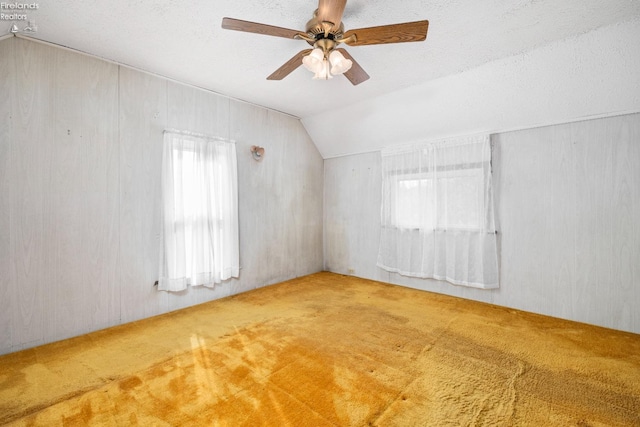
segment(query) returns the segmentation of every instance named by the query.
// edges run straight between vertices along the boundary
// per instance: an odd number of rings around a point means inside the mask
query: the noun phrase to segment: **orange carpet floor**
[[[367,426],[640,426],[640,336],[456,298],[329,273],[319,273],[187,309],[0,357],[0,425],[22,426]]]

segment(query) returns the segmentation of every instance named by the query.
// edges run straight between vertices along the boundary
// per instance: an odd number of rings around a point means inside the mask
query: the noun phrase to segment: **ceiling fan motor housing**
[[[336,29],[335,23],[324,21],[320,21],[314,12],[314,16],[306,25],[306,31],[308,35],[312,38],[317,40],[325,38],[329,38],[333,40],[341,39],[344,33],[344,26],[342,22]],[[308,42],[312,45],[314,43]]]

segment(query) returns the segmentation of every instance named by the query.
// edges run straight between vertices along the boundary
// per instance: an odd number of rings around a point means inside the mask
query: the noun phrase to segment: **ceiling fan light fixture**
[[[302,58],[302,62],[305,68],[314,73],[319,73],[324,67],[324,54],[323,50],[319,48],[314,48],[310,54]]]
[[[353,64],[351,60],[347,59],[337,50],[333,50],[329,55],[329,59],[331,66],[330,73],[333,75],[343,74],[351,68]]]
[[[319,70],[316,72],[313,78],[315,80],[326,80],[334,78],[330,71],[331,66],[328,60],[324,59]]]

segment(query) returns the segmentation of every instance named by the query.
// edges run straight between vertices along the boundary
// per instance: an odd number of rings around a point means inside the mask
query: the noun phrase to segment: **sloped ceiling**
[[[301,118],[324,157],[363,150],[349,149],[350,140],[340,142],[341,149],[331,148],[319,124],[336,112],[349,117],[351,105],[357,110],[368,103],[377,101],[378,108],[393,113],[395,107],[379,100],[397,93],[411,93],[411,89],[448,76],[459,74],[491,62],[533,50],[554,42],[590,32],[598,28],[640,18],[640,2],[635,0],[433,0],[384,1],[380,0],[348,0],[343,20],[346,29],[350,29],[426,19],[430,21],[429,33],[425,42],[347,48],[372,78],[354,87],[342,76],[326,81],[314,81],[302,66],[282,81],[267,81],[266,77],[300,50],[308,47],[306,42],[220,29],[224,16],[302,30],[317,6],[314,0],[194,0],[187,2],[172,0],[97,0],[38,2],[38,9],[27,12],[29,19],[36,21],[39,31],[31,36],[279,111]],[[350,135],[354,142],[368,137],[365,129],[351,132],[349,120],[340,122],[340,134]],[[7,34],[12,21],[1,20],[0,34]],[[357,126],[358,114],[354,114],[353,126]],[[424,91],[416,91],[416,96],[424,96]],[[17,22],[19,28],[25,27],[23,22]],[[4,9],[5,14],[15,12]]]

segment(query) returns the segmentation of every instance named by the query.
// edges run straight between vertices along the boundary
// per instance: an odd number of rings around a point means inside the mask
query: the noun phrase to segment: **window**
[[[399,228],[412,229],[450,230],[454,229],[465,230],[479,230],[483,227],[484,189],[484,180],[482,164],[466,165],[462,164],[453,169],[404,175],[400,172],[395,180],[395,188],[391,195],[396,199],[393,204],[395,211],[393,215],[393,225]]]
[[[488,135],[401,147],[382,151],[383,182],[381,218],[382,227],[378,262],[378,266],[386,270],[413,277],[434,278],[468,286],[491,288],[498,287],[496,239],[493,213],[491,179],[491,149]]]
[[[231,277],[237,277],[239,272],[236,153],[234,143],[218,138],[212,138],[184,132],[166,131],[164,140],[162,180],[163,218],[161,258],[159,290],[182,291],[189,285],[194,286],[202,285],[211,287]]]

